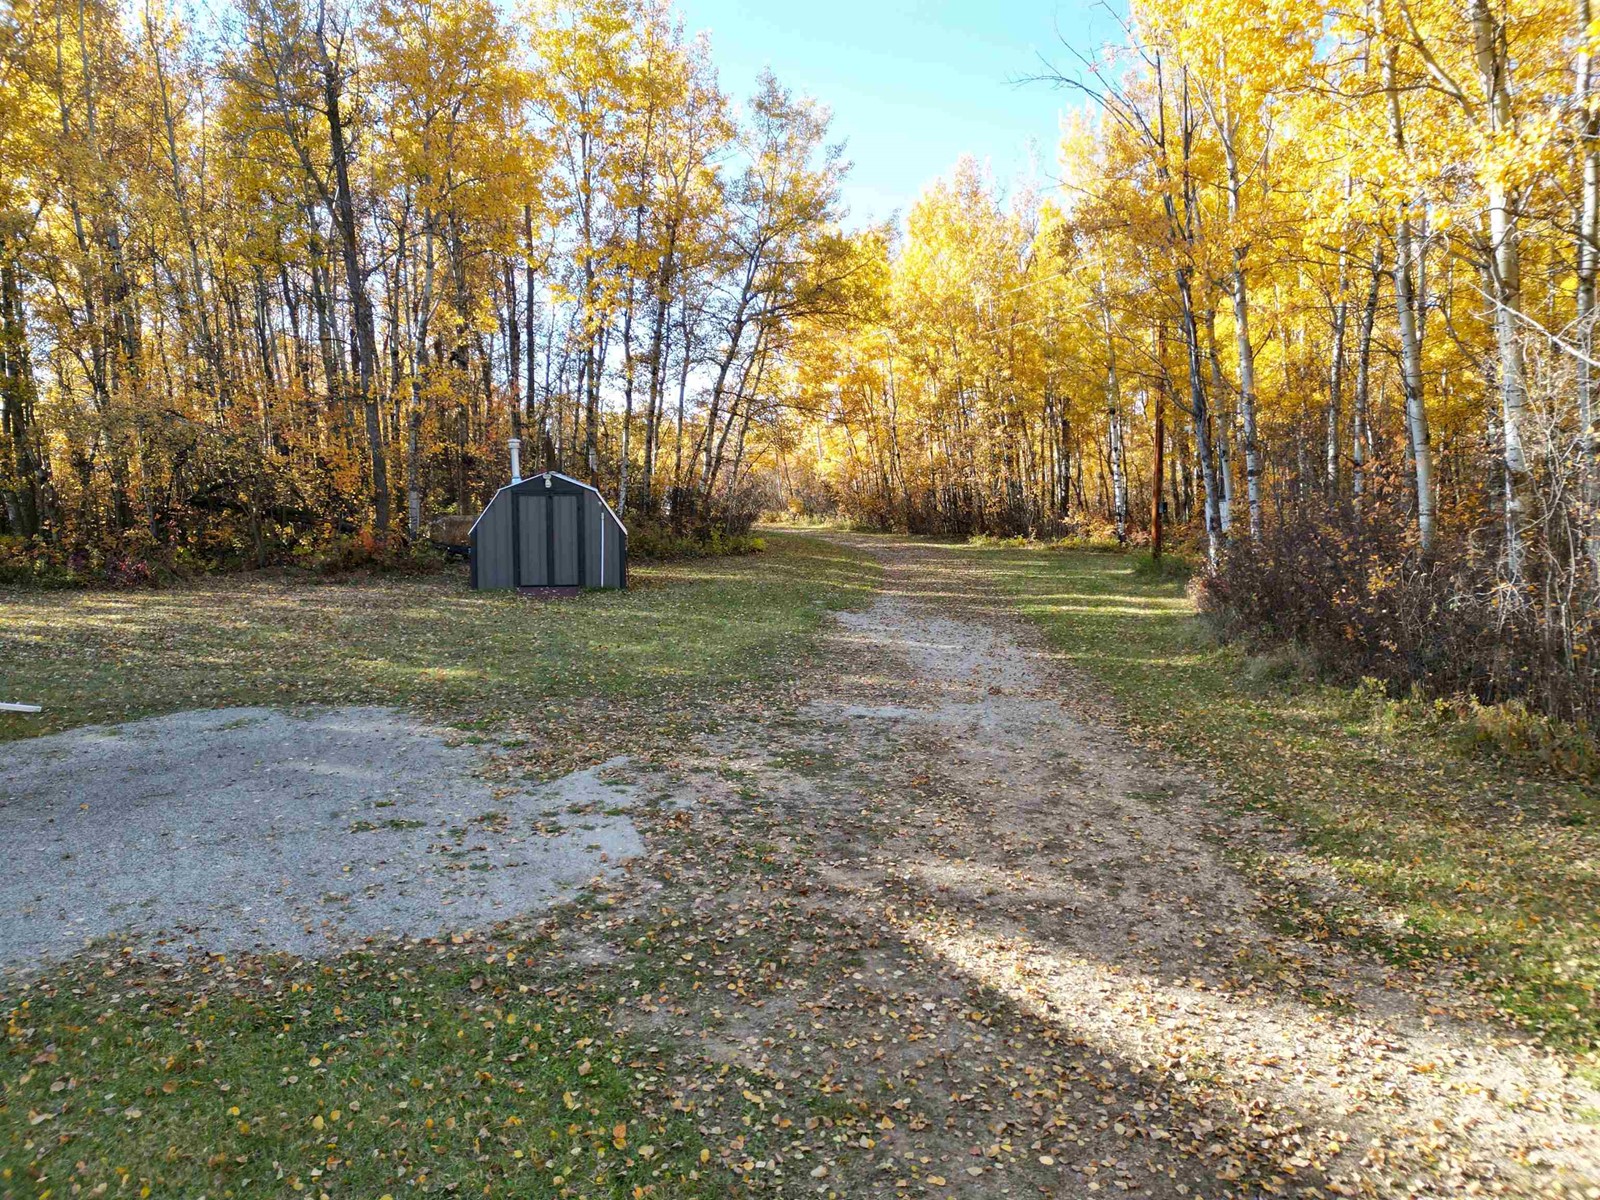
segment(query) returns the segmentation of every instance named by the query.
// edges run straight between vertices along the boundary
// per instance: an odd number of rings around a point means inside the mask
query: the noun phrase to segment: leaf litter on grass
[[[441,1135],[411,1119],[375,1147],[413,1188],[466,1181],[503,1195],[1323,1195],[1587,1194],[1595,1146],[1577,1111],[1589,1093],[1523,1047],[1425,1008],[1408,974],[1284,927],[1215,843],[1258,844],[1262,829],[1229,821],[1194,778],[1150,758],[1074,706],[1073,679],[1058,674],[980,585],[926,547],[879,546],[891,565],[889,597],[843,626],[817,667],[797,682],[756,685],[699,737],[655,742],[631,781],[655,801],[634,810],[650,851],[625,876],[534,927],[407,949],[368,978],[370,998],[397,1006],[410,1048],[471,1047],[432,1077],[402,1072],[409,1098],[475,1097],[481,1073],[537,1042],[551,1079],[529,1106],[551,1136],[535,1171],[476,1109]],[[419,961],[446,963],[471,1025],[424,1024],[436,983]],[[632,1071],[613,1108],[584,1098],[606,1063]],[[338,1196],[348,1159],[313,1183]],[[519,996],[549,1008],[496,1015]],[[488,1026],[520,1040],[484,1049]],[[303,1067],[272,1061],[278,1075],[307,1079]],[[259,1023],[276,1043],[281,1007]],[[660,1124],[634,1133],[634,1108]],[[273,968],[250,965],[251,988]]]
[[[652,863],[649,901],[618,907],[601,927],[622,952],[633,947],[639,1010],[630,1027],[699,1043],[708,1073],[734,1063],[769,1078],[767,1106],[810,1115],[765,1164],[786,1190],[847,1196],[949,1188],[964,1194],[1335,1195],[1588,1194],[1600,1149],[1582,1113],[1594,1094],[1527,1046],[1449,1016],[1403,971],[1288,930],[1216,843],[1269,836],[1248,820],[1230,828],[1198,779],[1154,761],[1062,701],[1070,687],[968,577],[951,574],[927,548],[888,548],[891,595],[866,614],[846,617],[829,679],[795,691],[783,720],[752,721],[673,765],[697,804],[676,814]],[[963,594],[966,606],[921,603],[917,593]]]

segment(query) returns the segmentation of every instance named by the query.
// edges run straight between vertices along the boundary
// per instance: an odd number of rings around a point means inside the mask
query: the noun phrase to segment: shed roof
[[[593,494],[616,523],[625,538],[628,534],[627,528],[597,488],[573,477],[554,471],[544,471],[529,476],[500,488],[485,507],[485,512],[496,502],[503,493],[519,489],[533,490],[529,487],[534,481],[547,477],[558,479],[576,486]],[[469,534],[474,531],[483,518],[481,513],[469,530]]]

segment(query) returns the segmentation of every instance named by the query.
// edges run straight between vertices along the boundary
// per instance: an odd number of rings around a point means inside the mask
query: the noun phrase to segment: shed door
[[[546,586],[548,573],[547,557],[548,549],[547,508],[549,501],[547,496],[522,494],[513,497],[518,506],[517,535],[519,543],[517,587]]]
[[[551,495],[553,550],[550,586],[565,587],[581,586],[579,565],[580,555],[579,543],[583,533],[580,525],[581,497],[574,495],[558,495]]]

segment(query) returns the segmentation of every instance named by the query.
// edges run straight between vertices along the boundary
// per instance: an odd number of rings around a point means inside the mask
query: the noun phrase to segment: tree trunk
[[[1257,393],[1254,348],[1250,338],[1249,303],[1246,268],[1249,247],[1236,239],[1231,254],[1232,263],[1231,292],[1234,316],[1236,354],[1239,362],[1239,409],[1244,445],[1249,534],[1253,541],[1259,541],[1262,530],[1262,466],[1257,433],[1256,402]],[[1225,103],[1220,106],[1206,104],[1222,146],[1227,177],[1227,204],[1230,224],[1237,230],[1241,222],[1243,178],[1239,160],[1235,122],[1229,106]]]
[[[629,459],[631,448],[631,430],[633,415],[636,362],[634,352],[633,332],[635,309],[634,286],[630,280],[629,295],[625,310],[623,326],[624,390],[624,409],[619,452],[618,500],[617,507],[619,514],[626,511],[628,496],[629,472]]]
[[[507,299],[507,307],[505,328],[507,363],[507,384],[512,438],[522,439],[525,407],[520,387],[521,331],[518,309],[518,290],[515,270],[511,258],[506,258],[503,264],[503,278]],[[531,306],[531,293],[528,300]]]
[[[0,436],[10,443],[11,463],[0,463],[0,494],[6,497],[8,518],[15,532],[24,537],[37,537],[52,523],[47,460],[42,451],[34,420],[35,389],[26,335],[17,263],[8,255],[0,264]]]
[[[1396,247],[1393,268],[1408,435],[1410,440],[1420,546],[1424,556],[1432,555],[1436,542],[1436,504],[1431,442],[1424,397],[1420,335],[1412,291],[1411,263],[1412,253],[1410,204],[1403,198],[1397,205]],[[1397,46],[1391,41],[1384,48],[1382,75],[1387,102],[1391,137],[1399,153],[1406,155],[1406,144],[1396,71]]]
[[[1109,302],[1102,279],[1100,290],[1103,330],[1106,343],[1106,372],[1105,381],[1112,516],[1118,541],[1127,541],[1129,514],[1123,432],[1121,426],[1121,383]]]
[[[339,67],[329,52],[324,23],[319,16],[316,39],[323,82],[324,107],[335,183],[333,217],[342,247],[347,288],[351,298],[354,329],[353,349],[358,352],[354,371],[358,398],[362,406],[371,464],[376,527],[381,537],[389,530],[390,506],[385,456],[378,402],[373,390],[372,375],[376,362],[376,344],[373,311],[361,261],[359,238],[350,179],[347,143],[341,108],[343,83]]]
[[[1493,170],[1487,182],[1489,233],[1489,271],[1495,306],[1494,318],[1499,365],[1506,486],[1506,564],[1509,578],[1519,582],[1524,574],[1525,541],[1533,503],[1531,472],[1524,443],[1527,403],[1527,391],[1522,346],[1517,325],[1521,312],[1520,245],[1518,224],[1520,196],[1506,185],[1501,170]],[[1471,0],[1470,10],[1475,56],[1486,98],[1485,113],[1491,145],[1511,128],[1510,62],[1503,33],[1492,16],[1487,0]]]
[[[1152,557],[1159,565],[1163,552],[1163,527],[1164,523],[1163,500],[1164,414],[1166,386],[1164,372],[1158,370],[1156,374],[1154,412],[1154,447],[1152,477],[1152,501],[1151,516],[1152,538]],[[1158,332],[1158,346],[1164,341]]]
[[[1579,493],[1579,524],[1594,575],[1600,582],[1600,472],[1597,468],[1597,457],[1600,453],[1600,414],[1595,403],[1593,372],[1589,360],[1593,355],[1597,269],[1600,265],[1600,107],[1596,106],[1594,60],[1588,49],[1592,12],[1590,0],[1577,0],[1575,30],[1578,50],[1576,95],[1581,130],[1582,188],[1578,207],[1576,329],[1579,351],[1576,366],[1580,434]]]
[[[1340,431],[1345,370],[1345,348],[1348,318],[1348,250],[1341,246],[1338,258],[1337,298],[1333,307],[1331,357],[1328,400],[1326,412],[1325,481],[1330,499],[1338,496],[1340,479]]]
[[[1356,515],[1360,515],[1367,483],[1366,474],[1371,448],[1370,423],[1370,377],[1372,346],[1382,274],[1381,250],[1374,249],[1371,278],[1362,316],[1358,349],[1352,424],[1352,499]]]
[[[1208,308],[1206,315],[1207,358],[1209,362],[1211,385],[1211,405],[1216,427],[1215,459],[1221,491],[1219,510],[1221,528],[1224,535],[1231,534],[1231,522],[1235,497],[1231,461],[1230,416],[1223,407],[1224,383],[1215,332],[1215,308]]]
[[[648,361],[649,378],[647,419],[642,484],[646,507],[653,509],[655,460],[658,451],[660,419],[664,408],[665,373],[665,355],[670,339],[670,289],[675,265],[677,222],[672,220],[667,230],[667,243],[655,282],[655,304]],[[687,341],[684,348],[687,355]]]

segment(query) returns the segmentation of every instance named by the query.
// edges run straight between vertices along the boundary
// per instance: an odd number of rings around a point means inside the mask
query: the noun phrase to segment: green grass
[[[7,1070],[0,1102],[0,1194],[23,1196],[399,1196],[413,1194],[656,1197],[722,1196],[730,1192],[725,1156],[743,1150],[700,1134],[692,1101],[669,1102],[673,1065],[663,1048],[618,1036],[594,1016],[611,997],[541,986],[536,947],[499,945],[346,957],[324,966],[251,961],[235,972],[218,961],[164,976],[147,968],[82,965],[7,1001]]]
[[[0,741],[92,723],[109,723],[161,712],[249,704],[380,703],[410,706],[465,726],[487,728],[546,704],[587,698],[701,705],[724,690],[784,672],[828,611],[859,602],[876,584],[877,568],[850,551],[809,538],[777,535],[765,554],[633,569],[633,589],[547,602],[468,589],[464,570],[426,577],[374,578],[330,585],[253,576],[224,577],[168,590],[137,592],[0,592],[0,679],[8,698],[43,705],[40,717],[0,714]]]
[[[1255,660],[1206,636],[1178,579],[1165,578],[1121,555],[964,549],[1048,634],[1067,661],[1100,682],[1114,696],[1137,737],[1206,767],[1240,804],[1272,812],[1290,827],[1309,854],[1377,903],[1332,910],[1266,858],[1247,862],[1295,930],[1313,937],[1363,944],[1400,963],[1446,963],[1489,999],[1503,1017],[1533,1032],[1550,1045],[1591,1059],[1600,1042],[1600,802],[1580,785],[1461,750],[1458,739],[1383,719],[1368,700],[1346,689],[1310,683],[1291,663]],[[1374,907],[1404,920],[1398,928],[1379,919]]]

